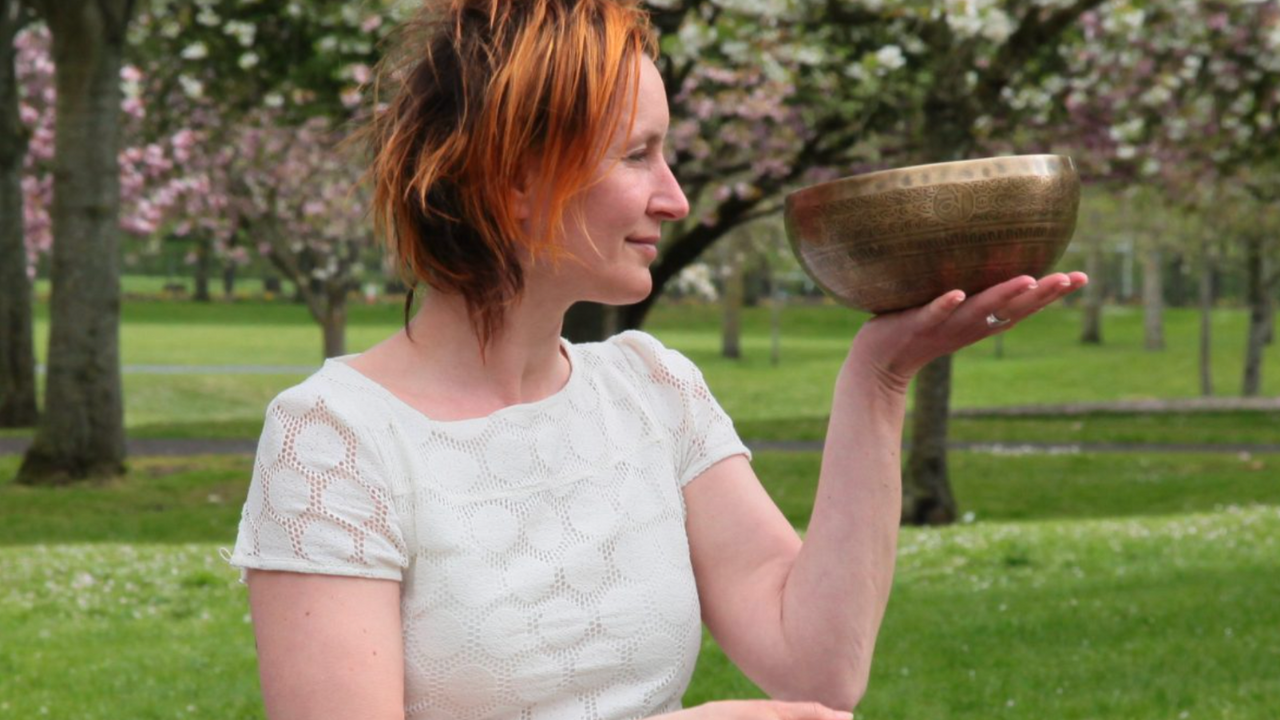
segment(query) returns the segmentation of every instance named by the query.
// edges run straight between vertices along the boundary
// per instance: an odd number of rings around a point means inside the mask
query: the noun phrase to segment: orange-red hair
[[[559,257],[552,231],[561,228],[569,201],[590,183],[626,110],[632,127],[641,55],[656,53],[646,13],[632,0],[428,0],[417,18],[402,29],[397,53],[389,54],[377,76],[396,85],[394,96],[365,129],[372,151],[373,213],[382,235],[411,288],[421,282],[464,299],[483,348],[500,328],[505,308],[519,297],[524,285],[520,257]],[[539,210],[549,233],[527,238],[516,216],[514,191],[525,186],[532,176],[547,204]],[[412,292],[406,302],[406,324]]]

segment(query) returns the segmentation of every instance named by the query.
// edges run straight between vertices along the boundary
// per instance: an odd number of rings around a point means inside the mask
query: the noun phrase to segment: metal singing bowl
[[[1061,258],[1075,230],[1080,191],[1079,176],[1070,157],[1051,155],[1027,155],[960,161],[879,171],[818,184],[794,192],[786,197],[784,216],[791,247],[806,273],[827,293],[849,307],[879,314],[923,305],[955,288],[970,296],[1018,275],[1042,276]]]

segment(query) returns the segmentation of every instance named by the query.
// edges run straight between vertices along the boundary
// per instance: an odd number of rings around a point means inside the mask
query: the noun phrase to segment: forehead
[[[669,112],[664,84],[658,69],[651,59],[646,56],[641,58],[639,81],[634,103],[634,125],[631,129],[631,136],[633,140],[660,138],[665,135],[669,122]],[[620,119],[621,125],[616,135],[620,142],[626,134],[626,124],[631,108],[627,108]]]

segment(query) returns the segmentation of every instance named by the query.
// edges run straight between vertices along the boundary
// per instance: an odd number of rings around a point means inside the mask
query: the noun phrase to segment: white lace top
[[[485,418],[452,422],[432,421],[344,362],[345,358],[330,360],[310,379],[282,393],[269,407],[231,563],[243,567],[401,580],[407,718],[570,720],[638,718],[678,709],[701,644],[700,608],[688,551],[682,487],[725,456],[748,453],[692,363],[645,333],[627,332],[601,344],[565,345],[572,366],[569,381],[559,392],[538,402],[507,407]]]

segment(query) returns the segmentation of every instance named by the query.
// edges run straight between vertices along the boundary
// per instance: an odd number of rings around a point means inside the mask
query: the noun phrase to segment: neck
[[[416,366],[455,387],[498,407],[534,401],[558,391],[568,379],[568,363],[561,350],[560,339],[564,310],[536,306],[526,298],[510,307],[501,320],[501,326],[482,351],[478,334],[460,296],[429,291],[410,324],[412,352]]]

